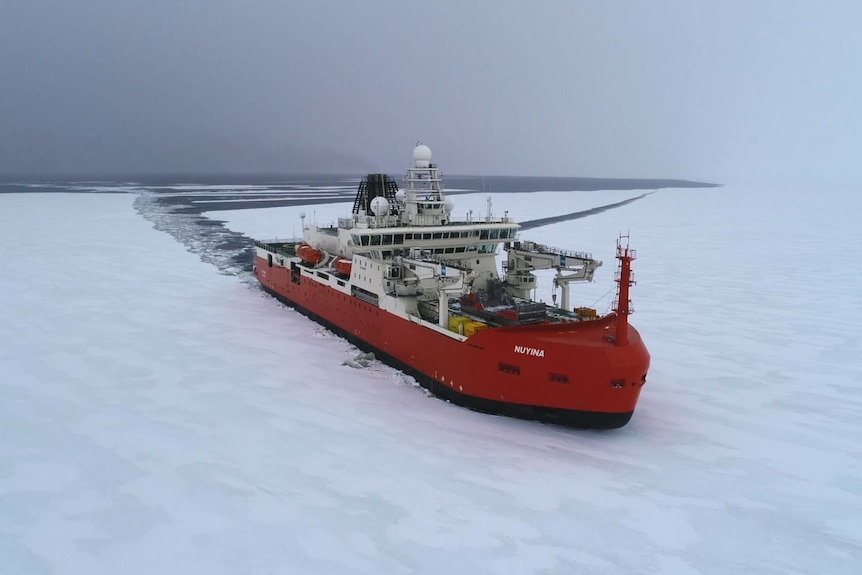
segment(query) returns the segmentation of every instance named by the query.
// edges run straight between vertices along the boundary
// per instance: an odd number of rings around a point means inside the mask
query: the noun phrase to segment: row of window
[[[406,241],[427,240],[470,239],[490,240],[507,239],[514,239],[516,232],[515,228],[507,229],[489,229],[424,233],[367,234],[369,235],[351,234],[354,245],[370,246],[381,245],[400,245]]]
[[[435,255],[471,252],[477,252],[481,254],[486,253],[495,253],[497,248],[497,244],[484,244],[480,245],[464,246],[422,250],[422,252]],[[371,250],[371,254],[374,259],[386,259],[393,256],[393,250]]]

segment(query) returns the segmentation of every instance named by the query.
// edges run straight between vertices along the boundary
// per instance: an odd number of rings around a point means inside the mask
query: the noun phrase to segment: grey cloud
[[[722,180],[745,178],[862,178],[861,41],[862,2],[709,1],[659,0],[652,2],[541,1],[537,2],[275,1],[3,0],[0,13],[0,173],[90,172],[399,171],[415,140],[427,141],[448,173],[662,177]]]

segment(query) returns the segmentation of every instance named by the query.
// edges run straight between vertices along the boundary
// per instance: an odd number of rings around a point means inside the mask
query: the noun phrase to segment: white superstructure
[[[563,287],[564,308],[568,306],[568,281],[592,281],[593,271],[601,264],[588,254],[562,251],[531,243],[514,241],[519,227],[511,217],[492,218],[490,208],[484,218],[457,221],[452,218],[453,202],[444,196],[442,176],[428,146],[418,143],[413,152],[413,161],[406,173],[403,191],[385,174],[371,174],[359,186],[351,217],[339,218],[336,226],[304,225],[302,243],[257,242],[258,255],[273,265],[292,266],[292,272],[377,304],[386,311],[447,328],[451,311],[460,311],[459,299],[471,293],[495,306],[526,304],[535,285],[534,269],[557,268],[557,280]],[[498,273],[496,258],[501,243],[509,252],[504,277]],[[447,329],[449,337],[464,337]],[[571,310],[560,309],[556,312],[570,314]],[[298,265],[295,256],[303,259]]]

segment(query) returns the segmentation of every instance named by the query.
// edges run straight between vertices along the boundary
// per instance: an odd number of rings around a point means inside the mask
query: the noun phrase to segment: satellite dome
[[[444,210],[447,214],[452,212],[454,208],[454,203],[451,199],[447,198],[444,203]]]
[[[413,152],[413,156],[415,167],[421,168],[425,168],[429,167],[432,156],[432,152],[428,146],[420,143],[418,143]]]
[[[384,215],[388,212],[389,206],[389,202],[385,197],[381,196],[377,196],[371,200],[370,204],[370,208],[373,213],[378,216]]]
[[[400,189],[396,192],[395,196],[396,202],[403,204],[406,198],[406,191]]]

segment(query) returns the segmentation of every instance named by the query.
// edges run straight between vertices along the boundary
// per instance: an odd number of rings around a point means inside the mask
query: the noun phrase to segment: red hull
[[[483,330],[464,341],[453,339],[305,277],[295,284],[289,269],[277,266],[269,267],[267,260],[257,257],[254,274],[269,292],[346,337],[361,348],[370,349],[381,355],[381,359],[415,376],[419,383],[441,397],[478,410],[590,428],[613,428],[625,425],[634,411],[649,365],[649,355],[637,331],[629,326],[627,346],[614,345],[607,339],[614,334],[615,316],[580,322],[504,327]]]

